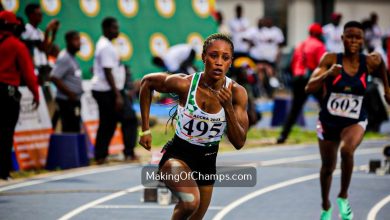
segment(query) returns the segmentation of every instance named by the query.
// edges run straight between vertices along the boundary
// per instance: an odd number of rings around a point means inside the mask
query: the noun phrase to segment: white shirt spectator
[[[371,46],[373,48],[382,47],[382,32],[380,28],[377,24],[376,24],[372,26],[372,28],[366,31],[366,37],[368,41],[370,47]]]
[[[248,52],[249,48],[249,45],[245,42],[243,40],[246,31],[248,30],[249,26],[249,21],[245,18],[241,17],[243,18],[235,18],[229,22],[229,26],[234,46],[234,52],[240,52],[244,53]]]
[[[44,40],[44,33],[38,28],[36,28],[29,23],[28,22],[25,26],[25,32],[22,33],[21,38],[25,40],[33,40],[31,41],[39,40],[43,42]],[[47,58],[45,53],[37,48],[38,47],[34,47],[33,50],[33,59],[35,67],[43,66],[48,64]]]
[[[327,24],[328,25],[323,26],[323,32],[325,40],[326,47],[329,52],[339,53],[344,52],[344,48],[343,43],[341,37],[343,33],[343,29],[340,24],[338,27],[331,23]]]
[[[249,51],[249,55],[253,58],[257,60],[261,60],[270,62],[275,64],[279,49],[279,44],[284,43],[284,36],[281,30],[278,27],[274,26],[269,28],[267,27],[262,27],[261,29],[254,27],[248,30],[245,35],[245,38],[252,41],[254,45]]]
[[[374,51],[379,53],[384,61],[386,66],[388,65],[387,60],[386,52],[385,52],[383,47],[382,44],[382,40],[383,34],[380,28],[376,23],[371,29],[366,30],[365,35],[367,42],[368,40],[369,48],[370,46],[373,50]]]
[[[104,68],[111,68],[111,72],[113,76],[117,90],[121,90],[124,88],[125,80],[125,70],[123,65],[120,65],[120,57],[118,52],[110,40],[103,36],[97,41],[96,48],[94,59],[93,70],[94,75],[92,79],[92,90],[104,92],[102,91],[110,91],[111,89],[110,85],[109,85],[104,72]]]
[[[189,57],[192,49],[193,49],[191,45],[185,44],[178,44],[169,48],[167,52],[163,55],[162,54],[162,58],[166,67],[169,72],[175,72],[179,69],[181,64]]]

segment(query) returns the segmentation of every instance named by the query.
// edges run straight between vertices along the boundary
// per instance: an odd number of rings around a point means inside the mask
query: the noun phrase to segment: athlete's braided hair
[[[234,48],[233,42],[232,41],[230,37],[224,34],[219,33],[215,33],[207,37],[208,38],[204,41],[202,55],[206,55],[205,54],[208,48],[213,42],[217,40],[221,40],[226,42],[230,45],[232,54],[233,54]]]

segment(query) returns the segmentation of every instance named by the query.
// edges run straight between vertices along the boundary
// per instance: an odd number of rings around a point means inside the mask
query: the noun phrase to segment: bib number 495
[[[201,136],[206,135],[204,134],[209,133],[208,138],[212,138],[218,135],[221,131],[221,129],[222,123],[213,123],[210,129],[209,128],[209,124],[204,121],[196,121],[193,119],[192,119],[182,126],[185,131],[186,131],[188,136],[198,137]]]

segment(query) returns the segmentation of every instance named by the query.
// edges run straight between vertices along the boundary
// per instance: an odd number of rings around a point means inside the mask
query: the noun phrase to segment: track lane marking
[[[127,194],[130,193],[142,190],[144,188],[142,185],[138,185],[138,186],[128,188],[124,190],[111,194],[108,195],[92,201],[81,206],[67,213],[58,219],[61,220],[66,220],[70,219],[75,216],[88,209],[98,205],[102,203],[119,197]]]
[[[376,220],[376,217],[379,212],[386,204],[390,202],[390,195],[388,195],[388,196],[384,198],[376,204],[375,205],[369,212],[368,217],[367,215],[367,220]]]
[[[132,168],[136,167],[138,166],[131,165],[125,164],[127,165],[120,165],[112,167],[108,167],[93,169],[80,171],[76,173],[62,174],[57,175],[52,177],[48,177],[40,179],[32,180],[27,181],[6,186],[0,187],[0,192],[2,192],[14,189],[26,187],[45,183],[55,181],[72,178],[82,176],[100,173],[112,171],[123,170],[121,169]]]
[[[260,189],[248,194],[229,204],[223,209],[214,216],[213,220],[220,220],[230,212],[237,207],[246,202],[254,198],[266,193],[282,188],[299,183],[319,178],[318,172],[313,174],[303,176],[296,178],[291,179],[271,185],[267,187]],[[383,149],[381,148],[374,148],[370,149],[363,149],[355,153],[355,155],[365,155],[369,154],[378,153],[378,149]],[[280,158],[282,159],[277,159],[273,162],[267,163],[272,165],[290,163],[289,159]],[[364,165],[357,168],[360,170],[367,170],[369,166]],[[302,156],[301,161],[308,160],[309,157]],[[334,172],[334,176],[335,175],[341,174],[339,169]],[[298,162],[300,160],[294,160],[294,162]],[[309,154],[305,156],[310,156]],[[356,169],[353,170],[356,171]]]
[[[171,209],[175,207],[175,205],[159,206],[161,205],[98,205],[91,208],[96,209]],[[220,210],[224,208],[225,207],[219,206],[211,206],[207,209],[210,210]]]

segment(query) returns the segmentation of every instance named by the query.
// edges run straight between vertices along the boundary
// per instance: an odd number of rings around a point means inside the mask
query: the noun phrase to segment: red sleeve
[[[34,67],[32,61],[32,59],[25,45],[21,43],[18,46],[18,50],[17,63],[19,68],[20,74],[21,74],[29,89],[33,94],[34,98],[34,100],[39,101],[39,96],[38,87],[39,89],[38,81],[37,77],[34,72]]]
[[[303,61],[303,43],[300,43],[294,50],[292,59],[291,63],[291,67],[294,78],[305,74],[305,67]]]

